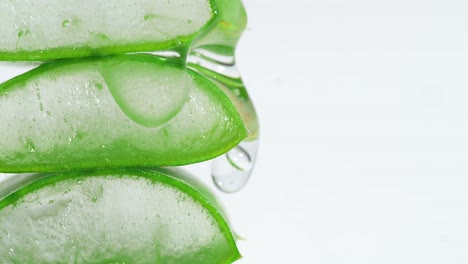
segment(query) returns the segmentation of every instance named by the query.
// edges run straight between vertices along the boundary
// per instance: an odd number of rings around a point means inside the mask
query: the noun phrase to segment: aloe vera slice
[[[230,229],[220,210],[215,206],[216,202],[181,180],[156,171],[137,169],[120,169],[88,172],[59,173],[51,175],[29,175],[22,182],[34,180],[6,197],[0,197],[0,263],[92,263],[96,264],[113,263],[181,263],[231,263],[240,257]],[[9,185],[7,180],[3,186]]]
[[[214,158],[229,150],[246,137],[246,130],[238,112],[225,94],[215,85],[200,75],[171,61],[148,55],[125,55],[100,59],[93,59],[57,62],[43,65],[27,73],[0,85],[0,112],[5,114],[0,115],[0,172],[31,172],[58,171],[67,169],[106,167],[153,166],[168,166],[189,164]]]
[[[20,0],[18,1],[0,1],[0,60],[39,60],[100,55],[116,54],[139,51],[150,51],[190,45],[195,37],[215,20],[218,8],[230,2],[224,1],[214,4],[212,0],[198,0],[194,1],[178,0],[152,0],[124,1],[86,0],[78,2],[70,0],[40,0],[32,1]]]
[[[211,23],[209,27],[198,36],[192,47],[192,51],[201,48],[225,56],[234,56],[235,48],[247,25],[247,16],[245,8],[241,0],[231,0],[227,1],[223,0],[214,0],[216,5],[218,8],[217,13],[218,19]]]

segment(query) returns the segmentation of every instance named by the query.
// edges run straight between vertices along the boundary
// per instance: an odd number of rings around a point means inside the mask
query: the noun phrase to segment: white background
[[[318,263],[395,264],[468,263],[468,124],[468,1],[444,0],[425,1],[409,0],[378,1],[364,0],[244,0],[250,18],[249,27],[239,45],[238,64],[261,118],[261,147],[257,167],[249,184],[240,193],[228,195],[217,192],[225,205],[236,230],[246,240],[238,242],[244,257],[238,264],[281,263]]]
[[[262,133],[260,154],[256,170],[248,186],[238,194],[222,197],[238,232],[248,240],[240,243],[244,259],[238,263],[354,263],[358,264],[403,263],[468,263],[468,1],[444,0],[425,1],[409,0],[378,1],[366,0],[244,0],[250,18],[249,28],[241,41],[238,52],[239,66],[261,118]]]

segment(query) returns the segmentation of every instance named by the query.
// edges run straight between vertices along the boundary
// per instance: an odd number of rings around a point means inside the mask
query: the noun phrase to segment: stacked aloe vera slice
[[[240,257],[232,232],[222,210],[213,196],[195,180],[168,166],[186,165],[224,156],[244,142],[255,140],[258,134],[258,124],[255,111],[240,77],[225,74],[212,66],[234,69],[234,49],[245,27],[246,17],[242,3],[236,0],[180,0],[96,1],[42,0],[32,1],[0,1],[0,61],[47,61],[40,66],[0,85],[0,173],[22,173],[0,183],[0,263],[231,263]]]

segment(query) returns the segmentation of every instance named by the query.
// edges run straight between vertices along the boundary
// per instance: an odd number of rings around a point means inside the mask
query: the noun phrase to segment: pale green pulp
[[[87,263],[91,264],[118,263],[193,263],[230,263],[240,257],[232,235],[214,200],[194,189],[186,182],[157,171],[137,169],[118,169],[114,170],[62,173],[47,175],[31,175],[35,180],[0,200],[0,262],[5,264],[14,263]]]

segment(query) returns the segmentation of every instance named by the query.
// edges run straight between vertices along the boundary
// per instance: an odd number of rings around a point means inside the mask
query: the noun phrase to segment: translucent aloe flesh
[[[247,24],[247,15],[244,6],[240,0],[214,0],[217,7],[217,19],[210,24],[208,29],[202,32],[198,37],[192,49],[202,48],[226,56],[233,56],[234,54],[235,48]]]
[[[222,67],[227,72],[231,71],[238,75],[237,67],[234,65],[227,65],[219,66],[219,64],[211,58],[198,53],[194,53],[189,58],[189,67],[209,79],[214,83],[227,95],[238,110],[248,133],[246,140],[256,140],[259,136],[259,123],[255,108],[252,102],[245,86],[240,76],[241,75],[234,76],[230,76],[226,74],[221,74],[213,70],[213,68]]]
[[[247,17],[245,9],[241,1],[237,0],[226,1],[220,0],[215,1],[218,7],[218,19],[212,23],[208,30],[199,36],[191,48],[188,59],[188,67],[200,73],[211,80],[225,92],[239,110],[242,118],[249,132],[247,140],[254,140],[258,138],[259,130],[258,118],[255,109],[235,63],[235,52],[237,44],[241,37],[247,25]]]
[[[14,263],[92,263],[96,264],[113,263],[182,263],[231,263],[240,257],[229,227],[219,210],[209,198],[180,180],[155,171],[136,169],[115,170],[84,172],[60,173],[52,175],[30,176],[36,180],[5,197],[0,197],[0,262],[5,264]]]
[[[46,64],[0,85],[0,112],[7,113],[0,115],[0,172],[33,172],[83,168],[142,166],[167,166],[189,164],[213,158],[226,152],[246,137],[246,131],[238,112],[225,94],[214,84],[200,75],[171,61],[148,55],[125,55],[100,59],[65,61]]]
[[[86,0],[78,2],[71,0],[38,0],[32,1],[21,0],[17,1],[0,1],[0,60],[37,60],[115,54],[140,51],[149,51],[160,50],[182,46],[189,46],[194,39],[217,19],[218,9],[225,5],[229,5],[229,1],[219,1],[215,3],[211,0],[150,0],[126,1]]]

